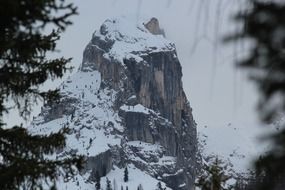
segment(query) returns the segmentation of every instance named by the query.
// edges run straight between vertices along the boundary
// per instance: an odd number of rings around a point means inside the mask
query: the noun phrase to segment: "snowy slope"
[[[144,172],[138,169],[133,165],[129,165],[128,168],[129,173],[131,177],[130,177],[128,182],[124,182],[123,178],[124,170],[116,167],[105,177],[102,178],[103,188],[103,189],[106,188],[106,179],[108,178],[112,183],[113,187],[115,187],[120,190],[122,186],[125,190],[127,186],[129,190],[133,189],[137,189],[138,185],[138,184],[142,184],[143,188],[146,190],[151,189],[155,190],[159,181],[159,180],[156,179],[150,176]],[[165,184],[161,181],[162,187],[166,187],[166,190],[170,190],[170,188],[167,188]]]
[[[63,97],[66,96],[80,101],[69,106],[74,106],[75,111],[72,115],[66,115],[63,113],[62,117],[46,122],[44,120],[45,115],[40,116],[33,121],[30,131],[33,133],[45,135],[57,132],[65,126],[67,126],[74,132],[67,136],[67,153],[71,150],[77,150],[78,155],[84,155],[95,156],[109,149],[109,146],[120,144],[120,138],[110,134],[114,130],[123,130],[120,124],[120,119],[116,113],[113,113],[111,108],[113,104],[115,93],[111,90],[100,91],[99,89],[101,80],[99,72],[82,73],[78,72],[60,86]],[[108,127],[109,128],[103,127],[107,124],[112,122],[112,128]],[[92,148],[92,145],[96,145],[96,149]],[[106,95],[108,94],[113,94],[113,96]]]
[[[248,125],[238,125],[234,123],[229,123],[228,125],[212,126],[200,126],[198,129],[199,141],[202,149],[202,153],[204,157],[213,156],[217,156],[223,160],[231,165],[233,170],[237,173],[248,173],[252,168],[253,161],[258,157],[264,153],[270,148],[270,143],[261,141],[261,137],[274,131],[274,128],[264,127],[252,125],[252,127],[248,130]]]

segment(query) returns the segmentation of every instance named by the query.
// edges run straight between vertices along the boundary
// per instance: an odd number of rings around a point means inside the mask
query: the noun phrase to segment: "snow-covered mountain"
[[[188,190],[194,187],[197,142],[196,131],[196,125],[193,119],[191,108],[183,90],[181,81],[182,73],[174,44],[165,39],[163,31],[159,26],[158,20],[154,18],[138,24],[125,18],[105,20],[99,30],[94,33],[91,40],[84,51],[82,64],[77,72],[60,86],[61,98],[60,102],[50,102],[43,107],[40,115],[36,117],[29,128],[32,134],[49,134],[58,131],[64,127],[70,128],[70,132],[67,136],[66,148],[53,157],[59,159],[76,154],[85,156],[87,161],[83,171],[77,174],[75,178],[68,181],[58,181],[58,189],[79,189],[90,190],[95,188],[95,174],[99,173],[101,177],[101,185],[104,190],[107,177],[112,183],[113,187],[135,189],[141,184],[145,190],[155,190],[159,181],[166,189],[181,190]],[[129,181],[124,183],[123,176],[125,166],[129,171]]]

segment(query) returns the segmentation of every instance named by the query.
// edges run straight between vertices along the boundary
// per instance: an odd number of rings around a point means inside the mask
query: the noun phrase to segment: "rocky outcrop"
[[[87,162],[81,176],[88,176],[87,183],[94,181],[96,172],[101,176],[105,176],[111,171],[128,166],[132,166],[166,185],[173,190],[186,190],[193,189],[194,184],[196,157],[196,125],[193,118],[191,108],[182,87],[182,70],[176,52],[175,45],[164,38],[157,19],[153,18],[145,24],[133,25],[123,19],[111,19],[104,22],[99,31],[94,32],[91,40],[84,51],[82,63],[77,73],[61,85],[62,98],[60,102],[46,104],[39,118],[35,120],[33,130],[37,133],[46,133],[61,129],[62,127],[67,126],[71,129],[67,137],[67,148],[58,155],[63,156],[75,154],[85,155]]]
[[[97,171],[100,176],[106,176],[107,173],[111,171],[112,167],[112,155],[110,150],[107,151],[102,153],[94,157],[88,157],[86,164],[84,168],[85,171],[91,171],[90,180],[95,180],[96,178],[96,173]]]
[[[48,105],[50,106],[42,108],[41,113],[41,115],[44,115],[44,122],[48,122],[62,117],[64,115],[73,115],[76,109],[75,104],[78,103],[78,100],[74,98],[71,98],[66,96],[62,98],[60,102],[49,102]]]
[[[149,21],[144,24],[144,25],[148,30],[150,32],[155,35],[160,35],[158,34],[165,36],[165,34],[164,30],[160,28],[158,19],[156,18],[151,18]]]
[[[158,47],[150,47],[141,51],[133,51],[121,61],[108,54],[112,46],[112,39],[107,38],[110,32],[104,24],[97,37],[94,33],[92,40],[85,49],[82,67],[80,69],[83,71],[94,69],[98,70],[107,86],[120,92],[116,102],[116,108],[120,113],[125,128],[128,141],[140,141],[153,144],[158,143],[164,147],[165,155],[177,157],[176,169],[173,173],[166,177],[161,176],[169,186],[175,189],[188,189],[193,186],[196,148],[196,125],[193,119],[190,106],[184,93],[181,80],[182,76],[181,66],[179,62],[175,48],[171,45],[169,49],[157,50]],[[153,112],[147,113],[136,111],[124,111],[120,110],[120,106],[127,105],[131,110],[135,103],[129,103],[130,97],[134,97],[132,101],[143,106],[148,109],[153,110]],[[153,34],[161,34],[161,30],[157,19],[153,18],[144,26]],[[185,185],[179,187],[181,178]],[[180,171],[179,175],[175,175],[176,171]]]

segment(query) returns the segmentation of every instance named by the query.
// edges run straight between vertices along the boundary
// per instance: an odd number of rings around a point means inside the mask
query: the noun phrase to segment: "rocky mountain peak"
[[[175,47],[173,43],[166,39],[161,35],[153,35],[146,27],[142,22],[137,23],[122,17],[123,18],[108,19],[102,24],[99,31],[95,31],[92,37],[92,39],[88,47],[86,48],[90,48],[90,46],[96,46],[101,48],[100,50],[104,55],[105,58],[111,59],[122,64],[124,59],[135,58],[139,63],[140,59],[140,55],[146,54],[154,52],[171,51],[175,50]],[[81,68],[86,70],[88,66],[88,60],[83,59],[83,64]],[[152,21],[148,22],[152,24]]]
[[[149,20],[149,21],[144,24],[144,25],[148,30],[151,33],[155,35],[161,35],[165,36],[164,30],[160,28],[159,22],[157,18],[153,17]]]
[[[62,98],[60,103],[49,104],[42,108],[42,113],[36,118],[31,127],[31,132],[39,134],[46,134],[60,129],[65,126],[71,128],[71,133],[67,135],[67,148],[56,156],[63,157],[74,154],[80,154],[86,156],[87,162],[83,173],[78,174],[79,184],[87,190],[93,185],[96,171],[103,178],[112,178],[122,185],[129,185],[129,189],[136,189],[140,183],[148,186],[144,189],[154,190],[159,181],[169,189],[178,190],[192,189],[194,184],[196,156],[196,125],[194,121],[189,103],[184,93],[181,80],[182,76],[181,66],[178,60],[174,44],[157,33],[159,28],[158,20],[153,18],[146,24],[139,24],[131,22],[125,18],[107,19],[101,26],[99,30],[94,33],[91,40],[84,50],[82,63],[77,73],[62,84],[61,89]],[[121,176],[117,176],[120,171],[128,165],[133,180],[130,184],[120,182]],[[75,182],[70,181],[61,184],[71,185]],[[149,185],[140,180],[152,181]],[[131,184],[136,185],[131,188]]]

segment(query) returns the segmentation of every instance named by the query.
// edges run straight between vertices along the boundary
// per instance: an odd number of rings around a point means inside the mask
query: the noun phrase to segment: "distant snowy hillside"
[[[261,137],[276,130],[271,127],[264,127],[252,125],[249,130],[248,125],[238,125],[234,123],[230,123],[225,126],[200,126],[197,128],[199,141],[202,146],[202,153],[204,157],[211,156],[217,156],[231,165],[231,168],[237,173],[245,173],[249,172],[252,168],[254,160],[259,156],[265,153],[270,147],[269,142],[261,141]]]

